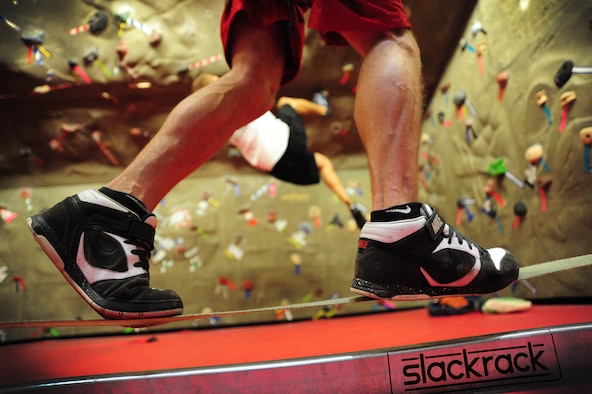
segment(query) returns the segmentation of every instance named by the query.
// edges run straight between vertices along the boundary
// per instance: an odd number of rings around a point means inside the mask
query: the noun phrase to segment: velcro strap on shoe
[[[155,228],[152,226],[140,220],[133,214],[110,210],[104,214],[93,216],[91,227],[103,231],[111,232],[130,239],[141,240],[150,246],[150,250],[153,249],[153,244],[155,233]]]
[[[434,211],[432,215],[427,219],[426,224],[426,229],[429,235],[432,240],[436,240],[440,238],[444,228],[444,222],[436,212]]]
[[[133,218],[129,223],[128,232],[129,236],[135,238],[140,239],[144,241],[149,244],[152,250],[153,245],[153,241],[155,236],[155,228],[137,219]]]

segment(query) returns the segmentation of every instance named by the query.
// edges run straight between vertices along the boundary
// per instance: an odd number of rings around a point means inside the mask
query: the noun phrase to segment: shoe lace
[[[148,273],[149,269],[149,261],[151,253],[154,248],[153,244],[144,240],[140,239],[126,239],[124,242],[127,244],[131,244],[137,247],[137,249],[132,250],[131,253],[139,257],[139,261],[133,264],[134,266],[139,267],[143,269]]]
[[[464,241],[465,242],[466,242],[468,246],[472,251],[473,246],[478,247],[478,245],[468,238],[464,236],[457,231],[452,227],[447,224],[445,224],[443,231],[443,236],[448,239],[448,244],[452,243],[453,238],[457,238],[458,240],[459,245],[462,245]]]

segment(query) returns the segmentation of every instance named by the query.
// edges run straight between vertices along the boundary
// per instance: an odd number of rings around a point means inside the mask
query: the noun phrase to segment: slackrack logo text
[[[511,339],[460,345],[452,345],[442,348],[415,351],[391,356],[395,369],[392,370],[393,380],[401,391],[420,391],[426,389],[461,389],[465,386],[476,387],[481,385],[489,387],[502,386],[509,384],[555,380],[561,377],[552,337],[538,336],[533,338]]]

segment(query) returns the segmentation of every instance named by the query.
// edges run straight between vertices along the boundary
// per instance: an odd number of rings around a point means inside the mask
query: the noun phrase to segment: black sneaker
[[[153,289],[149,287],[149,260],[155,234],[156,218],[150,214],[141,202],[130,195],[103,188],[98,191],[87,190],[66,199],[44,212],[27,219],[27,223],[36,240],[69,283],[102,317],[109,319],[128,319],[171,316],[181,314],[183,309],[182,301],[176,293],[170,290]]]
[[[366,223],[366,219],[364,215],[367,211],[367,208],[356,202],[350,205],[350,210],[352,217],[353,217],[357,224],[359,229],[362,229],[365,223]]]
[[[447,296],[488,294],[503,289],[518,279],[519,262],[507,250],[500,248],[485,249],[461,235],[444,221],[429,205],[417,203],[411,203],[406,205],[393,207],[386,210],[372,212],[370,222],[366,223],[360,235],[354,279],[350,291],[371,298],[401,300],[420,300]]]

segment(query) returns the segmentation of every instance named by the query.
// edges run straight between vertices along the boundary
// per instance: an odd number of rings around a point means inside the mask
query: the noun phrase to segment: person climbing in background
[[[149,281],[149,261],[154,245],[156,218],[151,212],[173,187],[207,161],[226,144],[234,131],[259,117],[273,106],[280,86],[293,80],[300,69],[305,39],[305,22],[318,31],[327,44],[350,44],[363,58],[357,81],[354,119],[367,155],[372,199],[372,214],[360,232],[351,292],[377,299],[414,300],[455,295],[492,293],[505,288],[518,278],[518,260],[503,248],[485,249],[456,231],[429,204],[418,202],[418,154],[420,125],[423,106],[420,52],[401,0],[368,1],[364,0],[227,0],[222,14],[221,33],[225,56],[231,69],[217,81],[183,99],[171,112],[158,132],[127,167],[104,187],[97,190],[85,190],[28,219],[29,228],[45,252],[73,287],[102,317],[122,319],[170,316],[182,313],[184,303],[175,291],[151,288]]]
[[[310,115],[327,116],[332,113],[327,98],[327,93],[316,92],[314,95],[317,102],[301,98],[288,97],[284,96],[279,98],[276,105],[277,116],[270,111],[266,112],[258,118],[235,131],[228,141],[238,149],[245,160],[253,167],[261,171],[268,173],[278,179],[298,185],[310,185],[319,183],[321,179],[349,209],[360,230],[366,221],[364,213],[367,209],[352,199],[346,191],[335,170],[331,159],[322,153],[308,151],[306,129],[302,116]],[[192,90],[194,92],[218,80],[218,76],[210,74],[201,74],[193,81]]]

